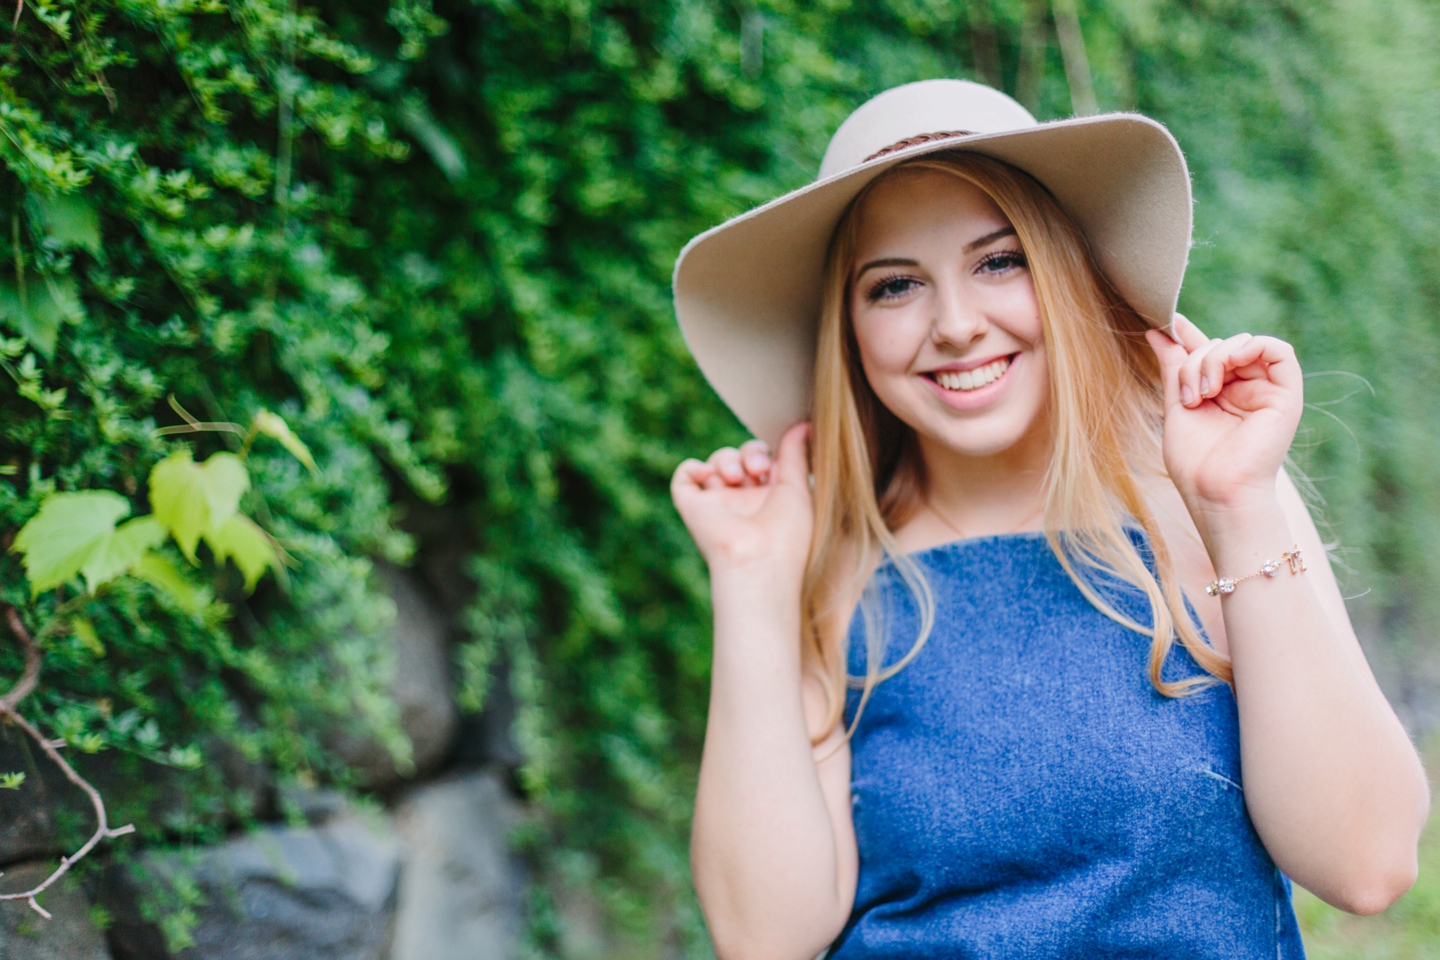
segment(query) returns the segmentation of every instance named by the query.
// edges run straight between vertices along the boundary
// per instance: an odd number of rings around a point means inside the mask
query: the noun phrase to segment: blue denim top
[[[1222,683],[1181,699],[1161,697],[1148,678],[1150,640],[1104,616],[1080,593],[1040,534],[1016,534],[956,542],[912,555],[933,589],[938,613],[931,639],[911,663],[874,689],[852,741],[852,803],[861,865],[853,914],[828,955],[835,960],[907,958],[1104,958],[1135,957],[1300,960],[1304,955],[1288,886],[1262,845],[1243,805],[1236,706],[1231,689]],[[884,566],[873,583],[886,616],[886,665],[908,652],[918,627],[913,599],[892,566]],[[1149,605],[1138,589],[1110,581],[1104,592],[1118,610],[1148,626]],[[864,625],[858,611],[850,633],[849,673],[865,675]],[[1203,673],[1178,643],[1164,667],[1166,680]],[[860,696],[852,690],[845,715],[849,723]]]

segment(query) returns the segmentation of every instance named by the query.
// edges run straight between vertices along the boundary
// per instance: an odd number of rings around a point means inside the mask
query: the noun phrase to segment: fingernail
[[[1188,385],[1183,385],[1180,392],[1183,405],[1188,406],[1192,404],[1194,397],[1194,393]]]
[[[1200,391],[1202,396],[1208,393],[1210,389],[1209,381],[1207,376],[1202,376],[1200,383]]]

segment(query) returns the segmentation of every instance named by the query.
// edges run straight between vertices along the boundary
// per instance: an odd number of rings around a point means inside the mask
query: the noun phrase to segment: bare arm
[[[821,713],[819,686],[802,680],[800,649],[800,593],[811,523],[804,429],[790,431],[775,464],[756,447],[718,452],[707,465],[688,460],[677,472],[673,490],[678,508],[709,563],[715,623],[711,700],[692,831],[691,856],[696,887],[718,955],[725,960],[812,960],[842,929],[854,896],[857,860],[849,800],[850,757],[839,730],[812,749],[808,725]]]
[[[1231,578],[1247,575],[1297,544],[1309,569],[1293,576],[1284,563],[1275,577],[1250,579],[1219,600],[1225,639],[1232,660],[1241,727],[1241,751],[1247,808],[1268,851],[1286,874],[1332,904],[1355,913],[1378,913],[1409,889],[1416,875],[1418,838],[1429,809],[1428,787],[1414,748],[1371,673],[1356,638],[1317,530],[1294,486],[1278,465],[1292,438],[1302,403],[1300,371],[1287,344],[1267,338],[1239,337],[1213,343],[1178,321],[1186,345],[1157,344],[1166,373],[1166,461],[1216,571]]]

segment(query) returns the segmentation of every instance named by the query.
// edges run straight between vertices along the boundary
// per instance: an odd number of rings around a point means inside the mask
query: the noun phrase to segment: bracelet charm
[[[1211,596],[1219,596],[1232,594],[1240,582],[1262,575],[1268,578],[1272,578],[1277,575],[1283,563],[1288,564],[1292,575],[1305,572],[1307,568],[1297,543],[1291,550],[1283,553],[1280,560],[1266,560],[1257,572],[1238,578],[1220,577],[1206,586],[1206,593]]]

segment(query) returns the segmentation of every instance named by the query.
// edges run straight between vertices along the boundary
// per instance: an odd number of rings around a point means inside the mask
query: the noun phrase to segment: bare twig
[[[17,3],[14,17],[12,23],[12,30],[18,29],[18,24],[24,8],[24,0],[17,0]]]
[[[228,432],[243,436],[247,435],[245,429],[238,424],[231,422],[202,422],[187,411],[172,394],[168,398],[168,402],[172,409],[184,420],[186,424],[160,428],[154,431],[155,436],[167,436],[179,434],[203,432]]]
[[[1056,28],[1072,100],[1072,113],[1077,116],[1093,115],[1099,112],[1083,36],[1074,0],[1055,0],[1052,4]]]
[[[0,700],[0,718],[18,726],[36,742],[42,750],[61,770],[68,779],[88,795],[96,814],[98,827],[90,839],[73,854],[61,858],[60,866],[41,883],[28,891],[0,895],[0,901],[25,900],[31,908],[47,919],[52,915],[38,904],[37,897],[56,882],[77,862],[84,857],[103,839],[113,838],[134,832],[133,824],[115,828],[109,827],[105,805],[99,792],[73,769],[58,751],[66,741],[47,739],[17,711],[18,703],[35,688],[38,679],[41,662],[40,650],[13,606],[5,605],[4,610],[7,623],[12,633],[26,651],[26,666],[21,678]]]
[[[159,428],[154,431],[154,435],[159,437],[200,432],[228,432],[243,436],[247,433],[245,429],[238,424],[231,422],[203,422],[197,421],[197,423]]]
[[[5,608],[7,622],[11,631],[21,642],[25,649],[26,661],[23,674],[10,691],[0,698],[0,715],[13,713],[19,702],[31,693],[37,684],[41,665],[41,656],[38,646],[34,643],[15,609],[9,606]]]

